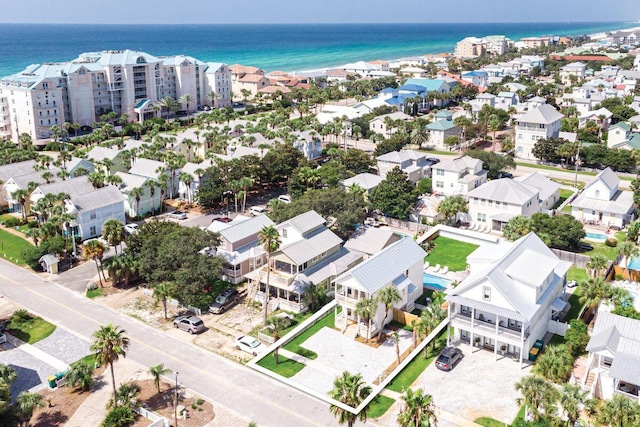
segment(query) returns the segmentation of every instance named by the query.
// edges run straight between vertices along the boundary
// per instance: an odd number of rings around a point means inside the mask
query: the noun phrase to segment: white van
[[[285,203],[291,203],[291,199],[289,195],[281,195],[277,198],[280,202]]]
[[[265,207],[261,206],[254,206],[250,208],[250,214],[254,216],[265,214],[267,211]]]

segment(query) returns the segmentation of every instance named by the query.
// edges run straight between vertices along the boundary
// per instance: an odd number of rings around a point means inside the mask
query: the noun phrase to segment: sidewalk
[[[110,370],[108,366],[100,377],[96,378],[97,382],[102,383],[98,388],[93,390],[86,399],[67,422],[65,423],[65,427],[99,426],[105,418],[107,413],[106,406],[113,392]],[[116,379],[116,384],[124,383],[138,371],[145,370],[141,366],[124,358],[122,358],[114,364],[114,371]]]

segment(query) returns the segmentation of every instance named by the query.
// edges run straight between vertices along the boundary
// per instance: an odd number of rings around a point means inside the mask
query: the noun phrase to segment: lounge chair
[[[485,233],[487,234],[491,232],[491,228],[490,226],[486,226],[484,230],[484,234]]]
[[[444,275],[448,273],[449,272],[449,268],[448,266],[444,266],[442,270],[443,271],[439,271],[441,272],[439,273]]]
[[[440,264],[436,264],[436,266],[435,266],[433,271],[434,273],[438,273],[439,272],[441,268]]]
[[[429,260],[424,263],[424,267],[423,271],[426,272],[429,270],[430,266]]]

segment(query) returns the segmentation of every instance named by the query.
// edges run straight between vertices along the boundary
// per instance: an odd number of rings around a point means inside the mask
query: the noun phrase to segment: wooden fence
[[[393,308],[393,320],[403,324],[411,326],[415,322],[420,320],[419,316],[413,314],[399,309]]]

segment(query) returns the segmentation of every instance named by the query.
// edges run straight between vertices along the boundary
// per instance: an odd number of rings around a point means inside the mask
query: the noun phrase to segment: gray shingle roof
[[[6,182],[9,178],[34,172],[34,166],[37,164],[35,160],[26,161],[8,164],[0,166],[0,181]]]
[[[100,162],[104,160],[104,159],[108,159],[112,161],[119,155],[120,151],[110,148],[99,146],[94,146],[87,154],[87,159],[93,162]]]
[[[522,205],[538,195],[538,190],[532,186],[507,178],[503,178],[489,181],[467,193],[469,198],[473,197],[502,202],[515,203]]]
[[[45,170],[39,171],[12,177],[11,179],[15,182],[18,187],[22,189],[27,189],[30,182],[34,182],[38,184],[45,184],[46,180],[42,176],[45,172],[49,172],[53,175],[50,179],[51,182],[56,182],[61,179],[55,175],[61,170],[57,168],[52,168]]]
[[[350,277],[354,278],[361,287],[370,294],[373,294],[382,288],[393,282],[396,278],[402,274],[417,262],[421,261],[427,254],[412,238],[406,237],[401,240],[385,248],[385,249],[356,266],[336,279],[337,282]]]
[[[112,185],[107,186],[84,193],[72,196],[71,201],[79,212],[97,209],[115,204],[124,201],[124,197],[116,187]]]
[[[134,188],[142,188],[149,179],[150,178],[145,177],[122,172],[117,172],[114,174],[122,179],[122,183],[118,185],[119,190],[124,193],[128,193]]]
[[[482,162],[478,159],[473,158],[466,155],[461,157],[453,159],[443,161],[439,163],[432,168],[458,172],[469,168],[474,170],[478,163],[482,164]]]
[[[133,167],[129,170],[129,174],[142,176],[156,179],[162,174],[157,171],[159,167],[166,169],[165,163],[158,161],[142,158],[138,158],[134,163]]]
[[[53,183],[40,185],[38,188],[42,194],[54,194],[65,193],[70,196],[91,191],[94,189],[93,185],[89,182],[86,176],[80,176],[78,177],[70,178],[64,181],[60,181]]]
[[[599,173],[590,181],[589,181],[585,187],[585,189],[601,181],[608,189],[612,191],[618,188],[620,181],[619,177],[608,167]]]
[[[531,186],[537,188],[539,192],[539,197],[541,200],[545,200],[548,198],[558,190],[560,189],[560,184],[554,182],[547,178],[539,172],[534,172],[518,177],[514,178],[514,180]]]
[[[564,115],[560,113],[552,106],[547,104],[544,104],[539,107],[527,113],[517,120],[518,122],[523,123],[550,124],[558,120],[562,119]]]
[[[369,173],[361,173],[350,178],[343,180],[343,186],[348,189],[351,185],[355,184],[368,191],[380,184],[384,180],[380,176]]]
[[[376,254],[392,243],[402,238],[403,237],[388,229],[367,227],[360,227],[343,246],[371,255]]]

